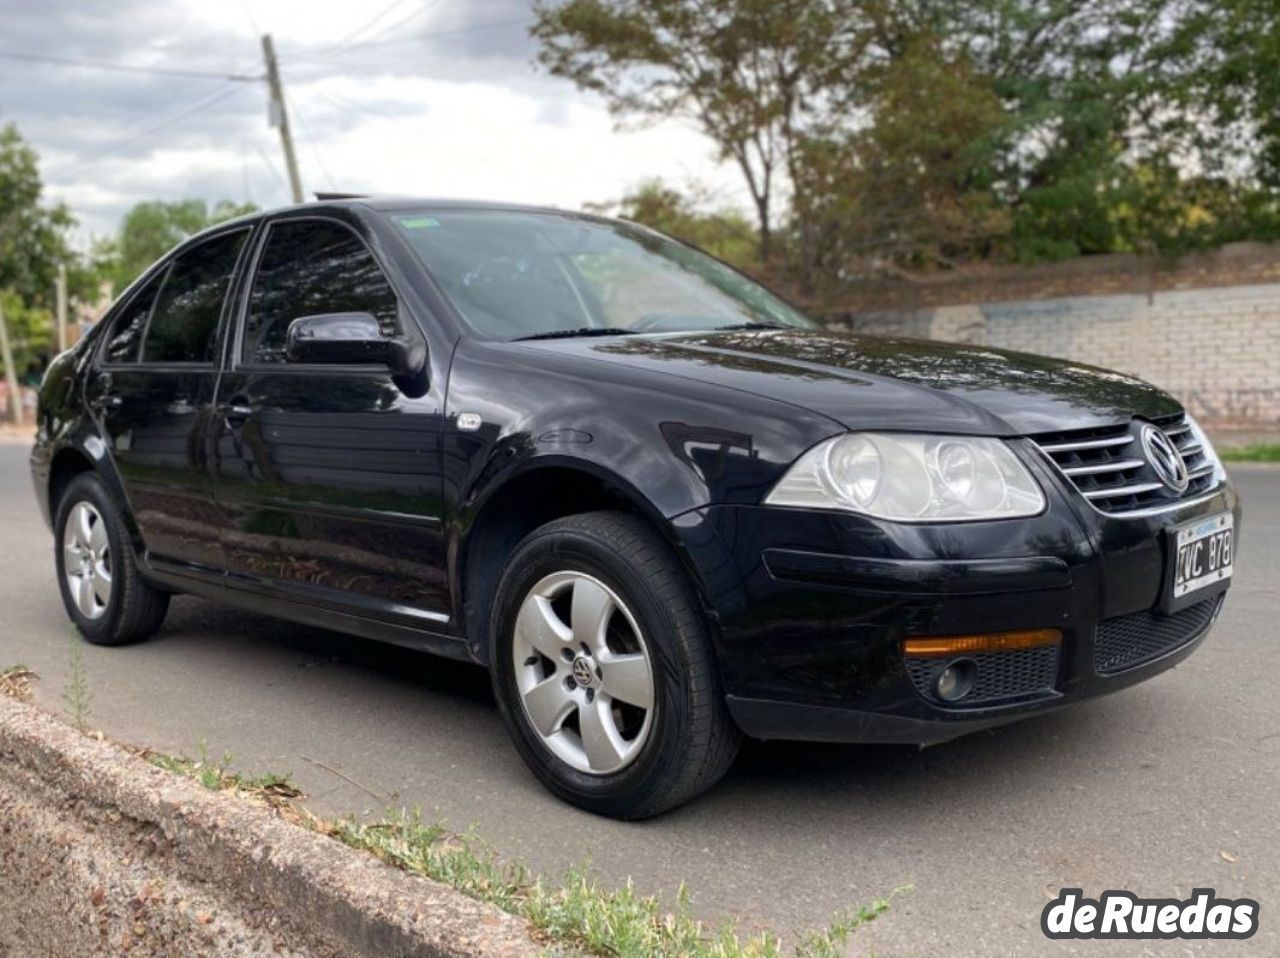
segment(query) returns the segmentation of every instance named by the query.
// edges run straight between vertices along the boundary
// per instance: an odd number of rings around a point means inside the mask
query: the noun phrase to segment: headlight
[[[957,521],[1035,516],[1046,504],[1040,489],[1025,467],[1002,441],[996,439],[867,432],[838,436],[806,451],[765,499],[766,504],[844,510],[896,521]]]

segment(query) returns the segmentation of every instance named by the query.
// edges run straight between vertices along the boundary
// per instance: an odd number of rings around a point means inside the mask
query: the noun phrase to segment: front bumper
[[[728,705],[742,730],[753,737],[853,742],[931,744],[1124,688],[1177,664],[1199,647],[1222,604],[1213,596],[1164,647],[1151,646],[1131,664],[1113,668],[1104,637],[1141,629],[1161,601],[1169,564],[1168,527],[1228,510],[1240,515],[1234,491],[1227,484],[1209,499],[1164,514],[1131,519],[1106,518],[1060,486],[1051,475],[1040,476],[1049,501],[1044,513],[1031,519],[952,525],[902,525],[842,514],[766,507],[713,506],[678,517],[676,530],[699,575],[715,626],[716,649]],[[950,708],[925,695],[902,652],[906,636],[948,636],[1049,628],[1061,630],[1062,641],[1045,684],[1031,693]]]

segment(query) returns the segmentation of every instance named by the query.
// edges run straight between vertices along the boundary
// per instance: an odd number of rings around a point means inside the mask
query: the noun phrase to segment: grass
[[[1241,462],[1280,462],[1280,443],[1258,443],[1244,446],[1222,448],[1218,450],[1220,456],[1224,461]]]
[[[249,799],[276,809],[292,819],[302,817],[290,814],[292,800],[303,797],[302,792],[294,786],[289,775],[268,774],[256,777],[247,777],[230,771],[231,755],[227,753],[216,763],[210,761],[202,743],[200,759],[176,757],[145,749],[140,755],[152,764],[171,772],[195,780],[208,790],[234,793],[238,797]]]
[[[786,952],[777,936],[766,933],[743,937],[730,922],[713,929],[692,916],[690,891],[682,883],[671,910],[656,896],[641,895],[629,881],[621,888],[602,887],[583,865],[570,870],[561,882],[549,882],[531,873],[523,863],[503,861],[476,833],[457,834],[422,819],[420,812],[393,811],[374,821],[321,819],[296,803],[302,796],[286,775],[243,776],[230,771],[230,755],[212,764],[202,750],[200,759],[173,757],[149,750],[141,754],[154,765],[195,780],[211,790],[227,792],[274,809],[282,817],[369,854],[406,872],[431,879],[527,920],[550,954],[566,956],[604,956],[608,958],[781,958]],[[883,914],[890,906],[890,897],[836,916],[827,928],[804,935],[789,953],[797,958],[837,958],[844,955],[855,930]]]
[[[22,665],[19,664],[0,670],[0,694],[20,700],[29,699],[32,693],[31,681],[37,677],[34,672]]]

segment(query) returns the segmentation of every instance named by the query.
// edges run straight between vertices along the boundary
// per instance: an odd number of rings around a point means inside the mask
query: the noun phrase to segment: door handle
[[[110,372],[102,372],[92,380],[86,390],[88,394],[88,404],[94,411],[99,411],[109,408],[117,408],[122,405],[122,397],[110,393],[113,383]]]
[[[227,423],[230,427],[235,428],[243,424],[243,422],[252,416],[254,410],[250,405],[243,403],[231,403],[224,407],[224,417]]]

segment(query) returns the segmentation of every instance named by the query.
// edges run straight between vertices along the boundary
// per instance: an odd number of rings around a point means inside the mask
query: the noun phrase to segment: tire
[[[654,816],[690,800],[715,784],[732,764],[740,739],[720,691],[705,620],[688,577],[664,542],[642,520],[624,513],[596,512],[564,518],[539,527],[516,547],[498,585],[492,610],[491,678],[502,716],[523,760],[553,794],[586,810],[609,817],[636,820]],[[638,658],[648,665],[648,697]]]
[[[142,640],[159,630],[168,609],[169,595],[143,581],[136,567],[129,538],[119,510],[95,474],[85,472],[71,481],[57,506],[55,521],[55,558],[59,588],[68,614],[84,638],[95,645],[114,646]]]

